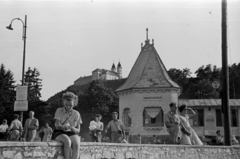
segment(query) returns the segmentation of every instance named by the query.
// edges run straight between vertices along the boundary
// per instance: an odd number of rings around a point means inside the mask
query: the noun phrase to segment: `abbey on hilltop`
[[[100,69],[98,68],[92,71],[92,75],[88,76],[81,77],[74,81],[74,85],[81,85],[86,84],[94,80],[99,80],[97,79],[106,80],[113,80],[122,79],[122,67],[120,61],[117,66],[117,69],[114,63],[113,64],[111,70],[104,69]]]

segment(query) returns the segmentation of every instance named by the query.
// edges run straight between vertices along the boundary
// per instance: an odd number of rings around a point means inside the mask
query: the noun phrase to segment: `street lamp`
[[[25,64],[25,53],[26,49],[25,51],[26,45],[26,36],[27,20],[27,15],[25,15],[25,23],[19,18],[15,18],[11,21],[10,25],[6,27],[7,29],[12,30],[13,30],[12,25],[13,21],[15,20],[19,20],[21,21],[23,25],[23,29],[22,38],[24,43],[23,52],[23,60],[22,75],[22,87],[24,84],[24,80]],[[23,111],[21,111],[20,114],[21,122],[23,122]]]

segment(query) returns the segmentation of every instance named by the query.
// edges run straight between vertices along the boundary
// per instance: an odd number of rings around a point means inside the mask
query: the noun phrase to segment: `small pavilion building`
[[[116,91],[119,96],[119,115],[120,119],[125,123],[126,129],[128,133],[131,138],[138,138],[142,136],[168,135],[166,128],[164,124],[164,114],[169,111],[169,105],[172,101],[178,103],[178,97],[181,91],[180,86],[172,80],[169,76],[165,67],[154,46],[154,41],[150,44],[148,37],[148,31],[147,33],[147,39],[146,37],[145,45],[141,47],[141,51],[129,75],[124,84],[119,87]]]

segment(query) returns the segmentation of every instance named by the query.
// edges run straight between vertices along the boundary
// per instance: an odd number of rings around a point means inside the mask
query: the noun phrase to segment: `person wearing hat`
[[[177,108],[178,108],[176,103],[170,103],[170,111],[165,114],[164,117],[165,124],[167,128],[168,133],[170,134],[173,140],[173,144],[180,144],[181,139],[182,137],[182,133],[184,133],[188,135],[189,137],[190,133],[189,132],[184,126],[181,122],[181,121]]]
[[[101,123],[102,116],[100,114],[96,114],[95,116],[95,120],[91,121],[90,123],[89,130],[90,128],[90,133],[92,141],[93,142],[101,142],[102,137],[102,133],[104,126],[102,122]]]
[[[63,143],[63,148],[64,158],[67,159],[78,159],[79,157],[80,139],[79,135],[80,131],[80,125],[82,122],[80,114],[78,111],[73,109],[73,107],[77,106],[78,100],[78,96],[71,92],[67,92],[62,94],[62,101],[63,107],[57,109],[55,115],[54,119],[55,121],[55,126],[56,130],[55,130],[52,138],[56,141],[59,141]],[[72,149],[72,154],[71,151],[71,147]]]
[[[125,127],[122,121],[118,119],[117,120],[118,114],[117,112],[112,112],[112,116],[113,120],[111,120],[108,124],[105,131],[106,134],[109,129],[111,130],[111,139],[112,143],[121,143],[122,140],[125,139]]]

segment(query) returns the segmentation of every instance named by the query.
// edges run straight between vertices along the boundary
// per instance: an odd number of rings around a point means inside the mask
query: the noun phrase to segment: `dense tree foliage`
[[[4,120],[2,119],[7,119],[7,120],[11,119],[13,110],[13,106],[15,99],[16,95],[15,88],[15,83],[14,79],[13,74],[10,70],[6,70],[5,66],[2,64],[1,63],[0,70],[0,121]]]
[[[29,111],[25,112],[24,113],[24,120],[28,118],[28,113],[30,110],[36,112],[35,115],[36,118],[39,119],[40,124],[43,125],[45,121],[47,121],[50,116],[50,106],[47,102],[43,101],[40,99],[41,97],[42,83],[41,85],[42,79],[39,78],[40,74],[40,73],[37,68],[34,68],[32,69],[29,67],[25,74],[25,85],[29,86],[28,87],[28,109]]]
[[[230,98],[235,99],[239,99],[240,97],[240,63],[237,64],[235,63],[229,67],[229,84]]]
[[[185,99],[205,99],[216,98],[220,98],[220,93],[222,88],[221,85],[218,89],[214,89],[212,86],[212,82],[216,80],[218,80],[221,84],[222,80],[221,68],[218,68],[210,64],[208,65],[199,67],[195,72],[196,77],[191,77],[190,75],[191,73],[189,69],[185,69],[181,70],[173,68],[168,71],[168,73],[173,80],[180,85],[182,89],[182,94],[181,92],[180,98]],[[230,66],[229,67],[229,78],[230,98],[233,99],[239,99],[240,97],[240,90],[236,88],[240,88],[240,63],[238,64],[234,64]]]
[[[40,101],[41,93],[42,92],[40,92],[42,88],[40,87],[42,87],[41,83],[42,79],[39,78],[40,74],[40,73],[37,68],[31,69],[30,66],[25,74],[25,83],[28,87],[28,101]]]
[[[182,89],[182,94],[181,92],[180,98],[187,98],[187,90],[189,82],[191,75],[191,74],[190,70],[186,68],[182,70],[174,68],[170,68],[172,69],[169,69],[168,74],[170,75],[171,79],[175,81],[175,82],[179,84],[179,85]]]
[[[90,82],[90,85],[86,91],[78,97],[80,98],[79,103],[80,108],[90,112],[99,113],[105,115],[106,115],[110,112],[119,110],[118,109],[118,96],[112,90],[112,89],[105,87],[103,83],[101,81],[97,80]]]

